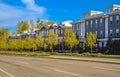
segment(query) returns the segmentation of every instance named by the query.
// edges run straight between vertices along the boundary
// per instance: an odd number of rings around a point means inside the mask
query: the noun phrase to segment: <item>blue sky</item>
[[[38,18],[45,20],[51,20],[57,22],[66,21],[64,20],[69,20],[76,21],[78,19],[82,18],[82,13],[90,10],[93,10],[106,12],[106,7],[110,5],[115,4],[120,5],[120,0],[0,0],[0,27],[9,28],[11,33],[12,32],[13,32],[18,21],[20,21],[24,20],[29,21],[31,19],[36,20]]]

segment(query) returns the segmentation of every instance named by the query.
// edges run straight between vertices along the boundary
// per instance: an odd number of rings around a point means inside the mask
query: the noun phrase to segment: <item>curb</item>
[[[97,60],[84,59],[79,59],[71,58],[67,58],[63,57],[65,58],[61,57],[56,57],[48,56],[50,57],[45,57],[48,58],[55,59],[68,60],[72,60],[79,61],[90,62],[94,62],[103,63],[116,64],[120,64],[120,62],[110,61]]]

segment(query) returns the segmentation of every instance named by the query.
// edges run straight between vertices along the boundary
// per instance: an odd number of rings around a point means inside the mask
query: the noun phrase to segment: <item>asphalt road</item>
[[[6,56],[0,55],[0,77],[120,77],[120,65],[118,64],[99,63],[95,62],[76,61],[72,60],[66,60],[54,59],[42,58],[26,57],[10,56]]]

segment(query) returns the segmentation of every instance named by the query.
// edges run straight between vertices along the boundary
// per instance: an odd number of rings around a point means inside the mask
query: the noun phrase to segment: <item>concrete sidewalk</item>
[[[83,61],[94,62],[106,63],[115,64],[120,64],[120,59],[115,59],[103,58],[89,57],[78,57],[64,56],[57,56],[53,55],[48,57],[49,58],[58,59],[71,60]]]

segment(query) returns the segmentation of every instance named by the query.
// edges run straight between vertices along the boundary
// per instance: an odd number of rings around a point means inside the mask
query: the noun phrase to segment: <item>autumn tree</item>
[[[6,28],[0,28],[0,49],[4,49],[5,50],[6,49],[7,41],[9,34],[9,30]]]
[[[33,47],[34,43],[34,40],[30,37],[26,37],[24,40],[24,47],[25,49],[30,51]]]
[[[36,24],[37,22],[37,24],[36,28],[41,29],[41,28],[43,25],[43,21],[38,18]]]
[[[17,39],[11,39],[8,44],[8,49],[12,50],[16,50],[14,51],[18,50],[18,43]]]
[[[40,29],[44,26],[46,26],[50,25],[50,26],[54,24],[54,22],[52,21],[46,21],[40,20],[38,17],[37,22],[37,28]]]
[[[57,37],[58,39],[57,34],[53,33],[55,32],[51,30],[49,30],[46,35],[46,42],[49,46],[50,50],[54,51],[53,50],[53,46],[57,44]]]
[[[43,47],[44,39],[41,35],[36,35],[35,41],[36,47],[40,50],[41,47]]]
[[[84,47],[85,46],[87,46],[91,49],[91,53],[93,48],[95,45],[96,47],[96,39],[97,37],[95,33],[91,32],[89,32],[86,36],[83,42]]]
[[[29,29],[29,25],[27,21],[21,21],[17,23],[16,28],[16,32],[17,34],[21,34],[23,31],[27,31]]]
[[[78,44],[79,42],[77,38],[76,39],[76,34],[71,30],[67,29],[69,30],[65,30],[64,33],[63,38],[64,42],[68,45],[71,51],[72,51],[72,48],[73,46]]]

